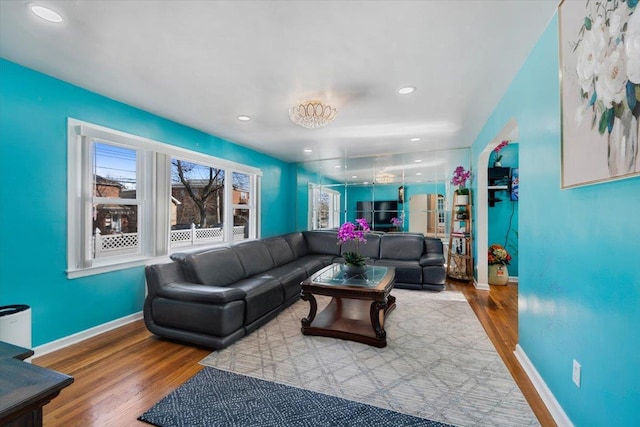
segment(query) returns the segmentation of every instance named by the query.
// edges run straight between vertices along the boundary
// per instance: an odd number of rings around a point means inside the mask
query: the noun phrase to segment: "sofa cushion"
[[[329,255],[340,256],[340,245],[337,238],[337,232],[333,231],[304,231],[303,234],[307,244],[309,254]]]
[[[153,314],[153,321],[161,326],[196,332],[219,337],[223,337],[232,333],[243,326],[245,301],[234,301],[224,304],[199,303],[156,297],[151,304],[151,310]]]
[[[441,252],[440,254],[436,253],[430,253],[423,255],[420,259],[419,263],[423,266],[442,266],[444,263],[444,256]]]
[[[276,278],[280,281],[283,289],[284,299],[286,301],[300,294],[301,290],[301,282],[307,278],[307,274],[304,269],[293,265],[284,265],[275,268],[264,273],[262,276],[266,276]]]
[[[308,255],[301,258],[294,260],[286,266],[293,266],[298,267],[302,269],[306,272],[307,276],[309,276],[317,271],[330,264],[331,262],[327,263],[326,256],[318,255]]]
[[[246,277],[244,269],[238,257],[234,251],[229,248],[219,248],[197,253],[189,254],[182,260],[184,269],[190,273],[189,275],[195,282],[208,285],[217,286],[226,286],[234,283]]]
[[[157,294],[162,297],[177,300],[197,302],[207,302],[219,304],[237,300],[243,300],[247,294],[240,289],[235,289],[231,288],[197,284],[186,282],[171,282],[157,288]]]
[[[274,237],[265,239],[263,241],[267,248],[273,260],[275,268],[276,267],[283,265],[292,261],[296,258],[291,248],[287,242],[283,237]]]
[[[187,281],[184,275],[182,266],[176,262],[169,262],[169,263],[150,265],[145,267],[145,275],[148,293],[152,298],[155,295],[157,291],[162,285],[175,282],[183,282]]]
[[[378,259],[380,250],[381,235],[372,233],[365,234],[366,243],[360,242],[358,244],[358,250],[361,255],[370,259]],[[341,249],[341,255],[348,251],[354,252],[356,244],[356,241],[349,241],[342,244]]]
[[[442,240],[435,238],[425,238],[425,251],[428,255],[433,253],[442,255],[444,253]]]
[[[391,266],[395,267],[395,281],[398,282],[422,284],[422,268],[416,260],[394,260],[382,259],[375,261],[375,265],[386,266]]]
[[[276,278],[263,276],[245,279],[229,285],[229,288],[239,289],[247,293],[245,299],[246,304],[244,324],[248,324],[256,320],[280,305],[284,302],[284,293],[280,281]]]
[[[409,260],[418,261],[424,252],[424,237],[420,235],[408,234],[386,234],[381,237],[380,250],[380,259]]]
[[[244,242],[233,246],[231,249],[235,252],[243,266],[246,276],[250,277],[273,268],[273,260],[266,246],[262,241],[257,240],[255,241]]]
[[[423,284],[436,285],[436,288],[429,288],[432,289],[442,290],[445,288],[446,272],[445,268],[442,264],[438,266],[435,265],[431,266],[427,266],[423,267]]]
[[[294,232],[283,236],[289,245],[296,259],[300,258],[307,255],[309,253],[306,241],[302,233],[298,232]]]

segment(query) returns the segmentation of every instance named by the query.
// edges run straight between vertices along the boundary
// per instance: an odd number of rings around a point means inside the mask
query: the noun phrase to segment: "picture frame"
[[[569,188],[640,176],[640,159],[638,139],[640,118],[640,52],[634,52],[640,44],[640,6],[632,2],[617,0],[599,0],[567,1],[563,0],[558,7],[561,98],[561,188]]]

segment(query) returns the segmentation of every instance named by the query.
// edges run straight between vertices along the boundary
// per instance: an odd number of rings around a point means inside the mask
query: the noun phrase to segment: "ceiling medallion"
[[[293,122],[300,126],[311,129],[314,129],[326,126],[329,123],[334,120],[337,114],[336,109],[328,105],[325,105],[319,101],[315,100],[294,106],[289,109],[289,116]]]

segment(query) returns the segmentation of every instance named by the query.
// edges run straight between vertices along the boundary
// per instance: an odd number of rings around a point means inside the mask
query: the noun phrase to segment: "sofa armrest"
[[[214,286],[197,284],[185,282],[172,282],[161,286],[157,290],[158,295],[169,299],[194,302],[222,304],[237,300],[243,300],[246,296],[246,292],[241,289]]]
[[[421,267],[428,266],[437,266],[444,265],[445,261],[443,253],[428,253],[421,256],[419,262]]]

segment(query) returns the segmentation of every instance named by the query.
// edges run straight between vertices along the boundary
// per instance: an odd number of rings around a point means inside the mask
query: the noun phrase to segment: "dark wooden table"
[[[0,426],[9,426],[13,427],[22,426],[29,427],[36,426],[42,426],[42,407],[48,403],[59,394],[62,389],[74,382],[73,377],[28,363],[23,361],[34,354],[32,350],[0,341]]]
[[[302,333],[306,335],[314,335],[339,338],[358,342],[378,347],[385,347],[387,344],[384,326],[385,317],[395,308],[395,298],[391,294],[395,280],[395,268],[368,266],[367,271],[364,275],[348,276],[343,272],[341,264],[334,264],[317,272],[302,283],[302,299],[310,303],[310,311],[308,316],[302,319]],[[331,301],[323,311],[316,316],[317,310],[317,302],[314,295],[322,295],[332,297]]]

